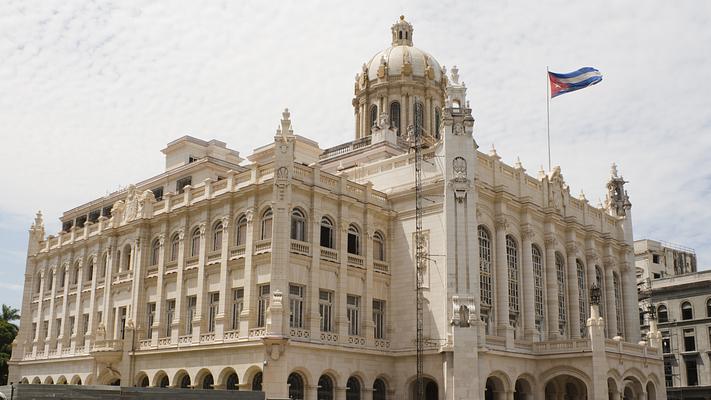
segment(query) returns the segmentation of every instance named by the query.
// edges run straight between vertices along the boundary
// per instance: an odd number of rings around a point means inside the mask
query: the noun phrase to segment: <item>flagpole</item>
[[[550,133],[550,111],[549,113],[550,105],[550,85],[549,72],[549,68],[547,65],[546,82],[546,94],[547,100],[546,104],[547,114],[547,141],[548,157],[548,161],[549,173],[551,170],[551,156]]]

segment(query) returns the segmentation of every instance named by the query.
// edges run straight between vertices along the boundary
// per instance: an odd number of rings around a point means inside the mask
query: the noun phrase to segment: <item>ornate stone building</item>
[[[401,17],[392,27],[392,46],[373,57],[355,78],[355,140],[326,150],[292,131],[289,111],[285,111],[273,142],[255,150],[245,161],[222,142],[183,137],[166,146],[166,172],[63,213],[61,233],[45,237],[41,214],[30,229],[21,329],[13,353],[11,381],[264,390],[269,398],[322,399],[412,399],[415,376],[415,280],[420,272],[424,287],[426,399],[665,399],[659,335],[653,330],[649,342],[640,341],[632,234],[631,205],[615,168],[607,185],[609,194],[604,208],[592,207],[584,197],[572,197],[559,167],[530,176],[520,163],[507,166],[493,149],[487,154],[478,150],[472,112],[456,67],[447,72],[430,54],[413,47],[413,27]],[[413,242],[415,235],[414,157],[409,143],[416,134],[424,138],[424,245],[429,261],[416,271]],[[590,303],[588,293],[593,284],[602,288],[599,308]]]

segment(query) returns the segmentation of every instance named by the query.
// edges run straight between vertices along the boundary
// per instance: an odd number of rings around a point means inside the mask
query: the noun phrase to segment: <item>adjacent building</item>
[[[479,152],[473,114],[456,66],[448,71],[428,53],[413,46],[413,26],[402,17],[391,26],[391,45],[364,63],[354,83],[355,140],[327,149],[293,131],[290,112],[285,110],[273,141],[254,150],[246,159],[222,142],[183,137],[165,147],[166,171],[63,213],[63,231],[46,237],[40,213],[30,229],[21,328],[13,350],[11,377],[15,382],[187,387],[227,390],[262,390],[271,398],[356,400],[415,398],[416,280],[421,279],[424,293],[424,366],[426,399],[665,399],[661,343],[655,330],[641,342],[634,260],[631,204],[616,166],[611,170],[605,207],[594,207],[582,196],[574,197],[559,168],[530,175],[521,164],[507,165],[495,151]],[[415,230],[415,137],[423,145],[422,186],[425,196],[421,234]],[[427,261],[415,267],[415,246],[425,252]],[[594,286],[602,289],[593,302],[588,294]]]
[[[638,282],[646,282],[650,280],[658,279],[675,275],[697,272],[697,261],[695,251],[687,247],[675,244],[647,239],[643,239],[634,241],[635,261],[635,265],[637,272],[637,278]]]

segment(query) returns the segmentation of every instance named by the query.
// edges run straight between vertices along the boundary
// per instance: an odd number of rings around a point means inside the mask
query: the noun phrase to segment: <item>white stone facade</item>
[[[166,147],[166,173],[66,212],[62,218],[66,231],[45,238],[41,214],[31,227],[20,333],[13,351],[11,381],[168,386],[266,391],[268,398],[341,399],[412,399],[415,376],[414,159],[406,139],[420,133],[425,139],[424,186],[427,196],[424,223],[429,264],[424,268],[427,399],[665,399],[659,341],[640,342],[630,206],[622,179],[613,168],[605,208],[591,207],[584,197],[572,197],[559,168],[530,177],[521,165],[507,166],[493,150],[485,154],[476,149],[474,122],[456,66],[449,74],[427,53],[412,47],[412,26],[402,18],[392,26],[393,46],[364,66],[355,86],[356,141],[325,150],[293,132],[287,110],[273,142],[255,150],[246,163],[223,143],[184,137]],[[588,293],[594,281],[602,287],[601,308],[591,306]]]

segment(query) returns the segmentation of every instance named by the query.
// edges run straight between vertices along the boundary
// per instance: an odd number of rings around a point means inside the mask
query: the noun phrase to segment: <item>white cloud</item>
[[[289,105],[297,133],[317,139],[323,148],[353,139],[353,77],[362,63],[390,43],[389,25],[403,12],[415,26],[414,43],[437,57],[441,64],[459,66],[476,119],[476,140],[485,149],[493,142],[506,162],[513,162],[518,155],[531,174],[545,163],[545,66],[564,72],[588,65],[598,67],[605,77],[601,85],[552,100],[551,119],[554,164],[559,164],[575,195],[582,189],[593,204],[603,195],[610,163],[616,160],[629,184],[635,219],[636,236],[662,239],[697,247],[702,265],[711,260],[711,248],[704,228],[711,223],[710,192],[711,113],[708,108],[711,28],[704,17],[711,14],[710,2],[671,3],[659,0],[638,4],[607,0],[595,4],[561,1],[539,2],[372,2],[368,3],[294,2],[289,4],[256,2],[100,2],[6,1],[0,7],[0,118],[5,194],[0,197],[0,209],[27,216],[26,226],[35,210],[44,209],[52,231],[58,229],[57,218],[61,212],[126,184],[160,172],[164,163],[158,149],[182,134],[221,139],[244,154],[271,140],[282,108]]]

